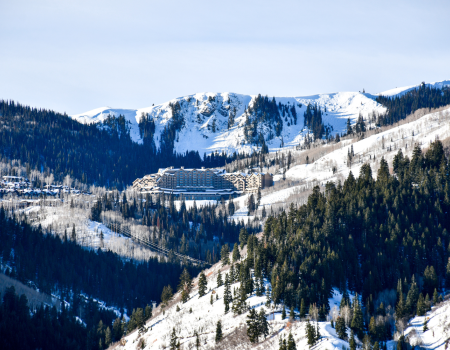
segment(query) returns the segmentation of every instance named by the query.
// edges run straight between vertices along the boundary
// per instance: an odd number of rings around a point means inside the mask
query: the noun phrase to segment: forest
[[[417,88],[409,91],[402,95],[393,97],[381,96],[376,97],[376,101],[387,108],[387,112],[383,115],[379,115],[377,122],[377,126],[391,125],[407,117],[408,115],[421,108],[437,108],[450,104],[450,91],[449,87],[444,87],[443,89],[428,87],[423,83]]]
[[[187,165],[191,167],[216,167],[224,165],[228,157],[224,154],[214,153],[201,157],[198,152],[191,151],[181,154],[174,153],[173,143],[181,122],[177,117],[162,134],[162,146],[158,151],[152,141],[154,133],[154,123],[146,117],[142,118],[139,128],[144,141],[142,145],[131,141],[128,123],[123,116],[116,117],[111,116],[104,121],[101,126],[81,124],[66,115],[43,109],[32,108],[10,101],[0,100],[0,141],[1,157],[7,160],[15,159],[27,164],[28,171],[36,170],[54,174],[55,180],[61,181],[67,174],[83,183],[122,189],[137,178],[147,174],[156,172],[161,167]]]
[[[292,204],[290,210],[266,221],[262,238],[258,240],[254,235],[240,237],[241,247],[247,242],[247,258],[243,262],[234,264],[231,269],[231,280],[238,279],[244,289],[242,299],[256,291],[257,296],[266,293],[268,302],[299,310],[300,317],[316,315],[316,320],[325,320],[330,310],[329,300],[335,287],[344,294],[340,315],[345,314],[345,306],[350,316],[341,327],[350,327],[361,341],[369,328],[374,340],[385,341],[392,336],[394,311],[397,321],[397,327],[401,327],[401,321],[415,315],[422,315],[441,298],[438,294],[450,286],[450,239],[449,235],[450,223],[449,215],[450,203],[450,166],[440,141],[434,141],[425,153],[416,145],[411,159],[398,152],[392,165],[394,174],[390,174],[388,163],[383,158],[375,181],[369,164],[363,165],[357,178],[351,173],[343,184],[327,183],[324,193],[316,186],[306,204],[298,207]],[[262,281],[266,277],[271,283],[271,289],[264,291]],[[357,295],[352,305],[348,296],[350,292]],[[237,307],[242,304],[237,296],[236,303]],[[352,319],[356,314],[358,318],[353,325]]]

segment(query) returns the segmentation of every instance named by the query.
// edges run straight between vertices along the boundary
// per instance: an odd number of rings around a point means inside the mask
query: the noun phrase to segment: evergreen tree
[[[201,349],[200,348],[200,339],[199,335],[197,331],[194,332],[196,340],[195,341],[195,345],[197,350]]]
[[[282,314],[281,316],[282,318],[283,321],[286,317],[286,312],[285,305],[283,305]]]
[[[263,336],[265,339],[269,334],[269,325],[267,320],[267,316],[263,308],[262,307],[260,311],[258,314],[257,318],[258,330],[258,334]]]
[[[433,305],[436,305],[438,302],[438,293],[436,288],[435,287],[433,294]]]
[[[169,301],[171,300],[173,296],[172,287],[169,285],[164,287],[161,296],[162,306],[165,307],[167,306]]]
[[[307,343],[311,349],[316,343],[316,332],[314,326],[312,326],[308,319],[306,326],[306,333]]]
[[[290,314],[289,317],[292,322],[293,320],[294,322],[295,318],[294,306],[291,306],[290,310]]]
[[[355,331],[351,330],[350,338],[349,342],[350,350],[356,350],[357,346],[354,336],[354,332]]]
[[[178,286],[178,290],[181,290],[181,298],[183,303],[185,303],[188,301],[190,293],[192,289],[192,280],[190,275],[186,268],[185,267],[180,277],[180,281]]]
[[[399,300],[396,307],[396,318],[399,320],[406,316],[407,311],[403,296],[403,293],[400,293]]]
[[[305,318],[306,316],[306,308],[304,298],[301,299],[300,310],[300,315],[299,315],[301,319]]]
[[[345,324],[345,321],[343,317],[339,316],[336,321],[335,328],[337,336],[341,339],[346,340],[347,340],[347,328]]]
[[[377,341],[376,340],[372,349],[373,350],[380,350],[379,342]]]
[[[207,280],[203,270],[199,277],[198,288],[199,292],[199,298],[204,296],[205,294],[206,296],[207,286]]]
[[[219,270],[217,277],[217,287],[221,287],[223,285],[223,281],[221,271]]]
[[[225,308],[225,313],[229,313],[228,312],[230,308],[229,305],[232,301],[232,297],[231,290],[229,275],[227,274],[226,273],[225,278],[224,297],[223,297]]]
[[[425,315],[426,311],[426,308],[424,298],[422,293],[420,293],[418,298],[416,310],[417,316],[421,316]]]
[[[223,336],[222,331],[222,327],[220,319],[217,323],[216,329],[215,342],[218,343],[222,340]]]
[[[248,234],[246,229],[244,228],[243,227],[240,231],[239,237],[240,247],[242,250],[248,239]]]
[[[221,254],[222,266],[224,266],[230,264],[229,253],[230,253],[229,249],[228,244],[224,244],[221,249]]]
[[[247,334],[251,343],[257,343],[259,339],[258,319],[257,318],[258,316],[255,310],[256,309],[251,309],[248,315],[247,316],[247,322],[246,320],[247,326]]]
[[[358,295],[356,294],[353,305],[353,317],[351,323],[350,328],[355,332],[359,339],[362,339],[364,334],[364,322],[362,310],[358,299]]]
[[[233,263],[235,263],[239,261],[241,257],[240,255],[239,248],[237,243],[235,243],[233,249],[232,257],[233,261]]]
[[[421,330],[425,333],[428,329],[428,320],[426,317],[423,324],[423,330]]]
[[[256,208],[256,206],[254,196],[255,195],[251,194],[248,199],[247,207],[248,209],[248,214],[253,213],[253,212]]]
[[[170,350],[177,350],[178,348],[178,338],[176,334],[175,328],[174,326],[171,335],[171,337],[169,346]]]
[[[112,336],[111,332],[110,327],[107,327],[105,333],[105,346],[108,347],[109,347],[109,346],[112,342]]]
[[[291,332],[290,331],[288,338],[287,346],[287,350],[296,350],[296,345],[293,337]]]

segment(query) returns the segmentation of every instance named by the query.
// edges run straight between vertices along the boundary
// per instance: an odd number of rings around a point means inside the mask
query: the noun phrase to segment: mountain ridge
[[[148,115],[155,123],[155,131],[153,135],[153,140],[157,148],[161,148],[161,137],[164,129],[169,127],[175,113],[181,116],[183,124],[176,132],[176,137],[174,141],[174,151],[180,153],[188,151],[197,151],[201,154],[219,151],[224,151],[229,154],[243,152],[250,153],[262,145],[257,142],[249,142],[245,135],[246,115],[253,116],[247,111],[253,107],[259,95],[248,95],[229,92],[203,92],[175,98],[158,105],[136,109],[123,109],[107,107],[102,107],[86,112],[70,116],[81,123],[99,123],[104,121],[108,115],[118,116],[123,115],[129,123],[131,140],[141,144],[143,140],[139,130],[139,123],[143,115]],[[326,93],[294,97],[269,97],[268,100],[274,99],[279,107],[282,120],[281,132],[275,136],[275,123],[259,123],[257,127],[257,134],[262,134],[269,149],[275,151],[284,146],[295,146],[301,143],[310,132],[310,128],[305,128],[302,118],[309,104],[316,105],[321,108],[323,125],[328,128],[331,135],[338,133],[346,132],[348,118],[353,125],[360,114],[369,124],[374,113],[379,114],[386,112],[386,108],[375,100],[379,96],[392,96],[401,95],[421,85],[392,89],[381,93],[373,94],[362,92],[346,92]],[[432,87],[442,87],[450,85],[450,80],[426,84]],[[234,114],[233,121],[230,126],[230,114]],[[179,112],[174,112],[174,106],[178,106]]]

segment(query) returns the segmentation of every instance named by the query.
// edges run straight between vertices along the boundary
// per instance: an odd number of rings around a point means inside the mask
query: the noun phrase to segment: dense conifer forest
[[[399,289],[406,293],[415,280],[419,291],[430,298],[435,290],[439,291],[450,283],[450,267],[447,263],[450,253],[449,220],[450,198],[450,169],[441,142],[435,141],[424,155],[416,145],[411,161],[399,151],[393,163],[394,175],[390,174],[388,165],[383,158],[375,181],[370,166],[365,164],[357,178],[351,173],[343,184],[328,183],[324,192],[316,187],[305,205],[298,207],[292,206],[288,212],[282,212],[278,217],[269,217],[265,225],[263,239],[259,242],[254,240],[250,246],[246,264],[255,269],[255,277],[264,276],[270,279],[272,284],[271,298],[275,304],[280,303],[304,309],[316,304],[323,318],[329,310],[328,299],[334,286],[346,294],[348,290],[359,294],[369,314],[374,312],[374,302],[382,291]],[[407,314],[416,313],[416,300],[409,302]]]
[[[442,89],[430,87],[428,87],[423,82],[419,87],[408,92],[400,96],[391,97],[383,96],[378,96],[375,100],[388,109],[387,113],[379,116],[377,123],[380,126],[391,125],[405,118],[410,114],[421,108],[437,108],[450,104],[450,89],[446,87]]]
[[[17,159],[27,164],[28,168],[54,173],[56,181],[60,181],[67,175],[89,184],[93,183],[104,186],[122,188],[143,175],[157,171],[159,167],[188,165],[192,167],[215,167],[224,165],[227,158],[224,154],[215,153],[202,157],[196,152],[191,151],[183,154],[174,154],[173,143],[180,126],[180,118],[175,118],[163,132],[161,148],[157,150],[152,139],[154,132],[154,123],[147,118],[143,118],[139,126],[144,142],[141,146],[131,140],[127,123],[123,116],[107,118],[101,126],[81,124],[65,115],[48,110],[32,108],[10,101],[0,100],[0,143],[1,157],[6,160]]]
[[[71,232],[67,234],[68,238],[61,239],[57,236],[46,234],[39,228],[35,229],[25,222],[19,222],[6,216],[4,210],[0,208],[0,224],[1,262],[12,267],[10,275],[22,282],[32,281],[42,292],[56,294],[70,302],[76,304],[80,293],[103,301],[112,306],[130,311],[137,307],[142,307],[153,301],[159,301],[159,297],[164,285],[171,285],[175,288],[182,268],[178,260],[166,263],[154,258],[142,263],[136,263],[132,261],[125,261],[112,252],[86,250],[71,241]],[[189,271],[195,275],[199,271],[199,267],[189,267]]]

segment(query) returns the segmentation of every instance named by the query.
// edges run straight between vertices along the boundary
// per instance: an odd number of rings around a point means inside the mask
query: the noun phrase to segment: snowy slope
[[[139,134],[138,121],[136,117],[137,110],[133,109],[116,109],[109,107],[102,107],[87,112],[70,116],[79,122],[84,124],[99,123],[103,122],[109,115],[118,117],[119,115],[123,115],[130,124],[130,134],[131,138],[134,142],[141,143],[142,141]]]
[[[409,91],[419,87],[422,84],[418,84],[416,85],[412,85],[410,86],[391,89],[377,94],[375,95],[392,96],[400,96],[408,92]],[[431,83],[428,83],[424,84],[428,87],[430,86],[434,88],[439,88],[441,89],[446,86],[450,86],[450,80],[443,80],[443,81]]]
[[[221,344],[223,349],[249,349],[247,348],[277,350],[280,337],[287,337],[291,331],[298,349],[308,349],[305,329],[306,323],[298,321],[290,322],[288,318],[281,320],[281,308],[274,309],[265,307],[266,298],[253,295],[247,299],[248,304],[258,312],[263,308],[268,316],[270,333],[266,340],[260,339],[260,343],[252,346],[249,342],[244,327],[246,323],[248,313],[235,316],[231,311],[225,314],[223,300],[224,286],[217,288],[216,278],[220,268],[223,276],[228,271],[229,266],[222,267],[220,262],[205,272],[208,282],[208,293],[199,299],[197,285],[198,279],[194,279],[194,289],[188,302],[181,304],[179,292],[174,297],[175,302],[167,308],[164,315],[159,307],[154,312],[154,317],[146,323],[147,331],[140,335],[137,330],[125,337],[126,346],[117,346],[116,349],[137,349],[140,341],[144,340],[146,349],[163,349],[169,346],[172,331],[174,327],[182,348],[187,349],[193,349],[196,339],[193,332],[197,331],[200,336],[202,349],[212,349],[215,345],[215,332],[217,321],[221,320],[224,338]],[[318,322],[322,339],[313,349],[322,350],[349,347],[348,343],[337,338],[335,331],[331,326],[331,322]],[[334,306],[339,304],[341,296],[335,291],[334,295],[329,303],[333,313]],[[231,290],[238,287],[240,283],[236,283],[231,286]],[[210,301],[212,292],[214,301],[211,306]],[[239,346],[232,343],[239,339]],[[175,311],[178,304],[180,311]],[[219,299],[215,300],[218,294]]]
[[[155,122],[156,130],[154,138],[155,144],[159,146],[161,133],[172,119],[173,115],[171,105],[179,103],[184,121],[184,125],[178,134],[175,146],[176,152],[184,152],[188,150],[198,151],[201,155],[215,151],[231,153],[235,151],[243,151],[250,152],[255,147],[245,143],[244,134],[245,117],[244,112],[247,107],[253,105],[256,96],[227,93],[198,93],[193,95],[177,98],[162,104],[140,109],[116,109],[105,107],[71,116],[82,123],[91,123],[102,122],[109,114],[117,116],[121,114],[130,122],[132,139],[137,142],[141,142],[138,126],[142,113],[149,114]],[[316,104],[326,111],[323,116],[324,124],[332,127],[332,133],[345,131],[347,119],[355,120],[360,112],[365,119],[374,111],[380,113],[385,111],[384,107],[374,101],[375,96],[356,92],[340,92],[329,94],[323,94],[301,97],[275,97],[276,102],[290,107],[295,106],[298,120],[297,125],[292,124],[292,118],[283,120],[283,130],[280,137],[275,137],[267,142],[270,149],[278,149],[283,141],[285,146],[291,146],[298,145],[303,139],[306,133],[303,127],[303,115],[308,104]],[[228,118],[230,113],[236,111],[235,124],[228,130]],[[265,139],[269,138],[270,128],[266,128]],[[214,121],[217,130],[212,131]]]
[[[417,316],[409,321],[410,325],[404,332],[406,338],[408,338],[411,345],[417,345],[423,348],[444,350],[446,347],[446,343],[450,337],[450,304],[448,300],[432,308],[432,311],[427,313],[425,316]],[[423,324],[426,319],[428,319],[428,330],[423,333]]]
[[[256,147],[245,142],[244,135],[245,109],[254,103],[256,96],[239,94],[229,92],[219,93],[205,92],[177,98],[159,105],[138,109],[119,109],[107,107],[98,108],[87,112],[70,116],[82,123],[96,123],[101,122],[110,114],[116,116],[123,114],[130,123],[132,139],[136,142],[142,142],[139,134],[138,123],[143,113],[151,115],[156,125],[156,131],[154,137],[155,144],[159,146],[161,133],[174,116],[172,106],[179,103],[184,124],[178,135],[175,145],[176,152],[184,152],[188,150],[198,151],[201,155],[215,151],[231,153],[235,151],[240,152],[251,152]],[[349,117],[353,124],[360,113],[366,120],[374,113],[385,113],[385,108],[376,102],[375,98],[379,95],[393,96],[403,94],[419,85],[392,89],[373,95],[368,93],[352,92],[327,93],[300,97],[275,97],[276,102],[290,107],[295,106],[298,120],[297,125],[292,123],[292,118],[283,118],[283,131],[279,137],[270,138],[269,134],[274,130],[269,127],[265,128],[264,136],[270,149],[275,150],[279,149],[282,143],[286,146],[295,146],[302,142],[307,131],[303,127],[303,115],[308,104],[316,104],[326,111],[323,116],[323,123],[332,127],[332,133],[346,131],[346,122]],[[440,88],[450,85],[449,79],[439,82],[431,83],[426,85]],[[228,116],[235,111],[235,124],[228,130]],[[213,122],[217,128],[213,132]]]
[[[323,188],[328,181],[336,182],[346,180],[351,170],[355,177],[359,176],[361,166],[365,163],[371,164],[372,176],[376,178],[381,158],[384,157],[391,168],[392,162],[399,149],[411,159],[414,146],[416,143],[423,149],[429,148],[430,143],[438,139],[443,140],[450,137],[450,108],[438,112],[427,114],[416,120],[367,137],[361,140],[344,140],[337,144],[324,145],[323,150],[330,149],[327,153],[309,164],[304,164],[293,166],[286,172],[286,179],[298,182],[286,188],[278,189],[274,187],[262,191],[262,195],[259,210],[265,205],[266,213],[270,212],[270,207],[279,203],[286,205],[290,196],[313,188],[314,185],[319,185]],[[248,216],[247,204],[248,194],[234,199],[234,203],[238,204],[240,209],[235,212],[232,218],[236,220],[253,220],[254,216]],[[291,151],[295,159],[305,159],[307,154],[312,161],[311,150]],[[353,145],[354,157],[350,168],[347,163],[347,154]],[[283,184],[282,175],[276,174],[274,178],[275,183]],[[337,168],[336,173],[332,172],[333,167]],[[290,201],[298,201],[291,197]]]

